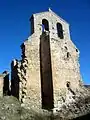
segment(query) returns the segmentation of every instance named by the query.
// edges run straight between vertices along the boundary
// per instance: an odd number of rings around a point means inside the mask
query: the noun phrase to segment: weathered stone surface
[[[68,104],[76,101],[72,98],[74,98],[77,96],[80,96],[84,91],[87,95],[87,91],[86,89],[83,85],[82,79],[80,74],[79,55],[79,51],[73,43],[70,38],[69,29],[69,24],[58,16],[52,11],[50,10],[51,11],[35,14],[34,13],[32,20],[34,21],[33,24],[33,29],[34,33],[21,45],[22,53],[22,60],[18,61],[14,61],[15,65],[13,63],[12,68],[12,77],[15,81],[15,85],[17,80],[17,83],[16,88],[18,85],[18,97],[20,101],[24,104],[28,104],[24,106],[26,106],[30,105],[30,106],[38,108],[41,108],[47,104],[48,104],[48,107],[51,103],[53,110],[57,109],[62,106],[63,102]],[[63,28],[64,33],[63,31],[64,38],[62,39],[58,36],[57,29],[56,25],[58,24],[56,23],[61,23]],[[43,31],[43,34],[42,31],[42,23],[43,19],[44,19],[48,20],[49,30],[50,31]]]
[[[3,80],[4,77],[1,73],[0,78],[0,97],[4,96],[3,95],[3,86],[4,78]]]
[[[6,71],[5,71],[1,74],[0,75],[0,97],[7,96],[5,95],[10,95],[9,84],[9,73]]]
[[[22,53],[22,59],[20,60],[13,60],[11,64],[11,95],[17,98],[18,98],[21,103],[20,111],[20,119],[23,120],[39,120],[37,119],[46,120],[60,120],[67,120],[79,117],[90,113],[90,95],[89,97],[90,90],[87,89],[83,84],[82,78],[80,74],[79,55],[79,51],[72,41],[71,40],[69,30],[69,24],[57,15],[51,10],[49,8],[49,11],[40,13],[33,14],[31,18],[31,31],[32,35],[21,45]],[[0,81],[1,86],[2,86],[3,82],[3,80]],[[2,95],[2,91],[3,87],[1,87],[1,93]],[[0,79],[4,79],[1,76]],[[3,118],[1,119],[5,119],[7,118]],[[8,117],[7,120],[9,119]]]
[[[22,110],[22,114],[21,119],[23,120],[24,118],[24,120],[28,119],[33,120],[31,119],[36,120],[40,120],[38,119],[43,120],[71,120],[75,118],[77,119],[77,120],[81,118],[84,120],[90,120],[88,119],[90,118],[86,119],[88,115],[86,115],[90,113],[90,96],[84,95],[80,96],[77,96],[74,98],[74,102],[68,104],[68,102],[64,102],[61,107],[57,109],[54,111],[49,111],[42,109],[37,109],[35,110],[34,106],[33,108],[31,107],[27,107],[27,109],[26,109],[22,107],[23,108]],[[78,117],[79,115],[79,118]],[[83,116],[85,117],[82,117]]]
[[[31,105],[36,106],[40,108],[42,107],[42,97],[44,93],[46,97],[48,95],[50,98],[50,93],[46,93],[49,91],[48,88],[49,82],[43,82],[45,81],[50,81],[50,74],[51,74],[52,80],[52,90],[51,94],[53,94],[52,98],[54,103],[54,107],[57,108],[59,104],[66,100],[68,95],[71,94],[72,96],[76,94],[78,90],[79,92],[83,90],[82,87],[83,86],[82,79],[80,74],[79,65],[78,58],[79,60],[79,51],[70,39],[69,28],[69,27],[68,23],[63,20],[56,15],[55,13],[50,10],[50,11],[37,14],[33,14],[34,26],[34,33],[23,43],[21,47],[22,49],[22,60],[20,61],[16,61],[17,64],[12,68],[16,69],[17,70],[13,72],[12,78],[16,76],[15,80],[18,81],[19,91],[18,90],[19,96],[19,100],[25,103],[29,103],[29,100]],[[49,23],[49,32],[42,34],[42,29],[41,25],[43,19],[47,19]],[[57,23],[61,23],[63,27],[64,33],[64,38],[60,39],[57,34],[57,30],[56,25]],[[47,61],[50,59],[47,56],[49,52],[47,52],[48,46],[49,45],[50,50],[51,62]],[[48,65],[52,66],[50,72],[49,69]],[[41,69],[46,70],[42,72],[43,76],[41,74]],[[44,77],[46,76],[45,73],[48,77],[43,81]],[[69,88],[68,90],[67,83],[69,83]],[[42,61],[40,56],[40,53],[42,56]],[[49,43],[44,42],[49,40]],[[40,45],[44,47],[42,49]],[[43,62],[41,67],[41,61]],[[43,90],[42,86],[45,86]],[[48,99],[48,98],[49,97],[45,98]]]

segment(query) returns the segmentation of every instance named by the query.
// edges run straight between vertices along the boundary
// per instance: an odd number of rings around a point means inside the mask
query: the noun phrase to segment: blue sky
[[[80,51],[80,66],[81,74],[83,78],[85,84],[90,84],[90,0],[0,0],[0,73],[1,73],[5,70],[9,70],[10,72],[10,68],[11,60],[15,58],[18,59],[20,59],[21,51],[20,46],[23,41],[30,35],[30,26],[29,19],[32,14],[33,13],[45,11],[47,11],[49,6],[51,9],[68,22],[70,25],[71,38],[72,40]]]

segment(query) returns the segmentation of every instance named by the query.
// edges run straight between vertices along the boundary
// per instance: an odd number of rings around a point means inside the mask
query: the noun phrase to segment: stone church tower
[[[68,101],[72,101],[74,96],[78,93],[77,92],[81,90],[82,82],[80,74],[78,58],[79,58],[79,51],[71,40],[69,30],[69,24],[50,9],[49,10],[49,11],[33,14],[30,19],[31,25],[31,36],[21,45],[22,53],[22,60],[18,61],[19,60],[13,60],[11,66],[12,71],[11,74],[11,81],[12,86],[11,90],[12,94],[13,95],[19,99],[23,104],[30,105],[39,108],[51,109],[56,108],[63,102]]]

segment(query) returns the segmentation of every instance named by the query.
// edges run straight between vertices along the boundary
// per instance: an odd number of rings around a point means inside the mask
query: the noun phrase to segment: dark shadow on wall
[[[17,73],[18,73],[17,69],[18,61],[16,61],[16,65],[14,65],[14,61],[12,61],[11,66],[11,95],[17,98],[18,100],[19,98],[19,78]]]
[[[42,103],[42,107],[43,109],[47,109],[49,110],[53,108],[54,107],[53,94],[53,87],[52,72],[51,59],[50,44],[49,35],[46,35],[46,32],[43,32],[40,38],[40,66],[41,80],[41,89]]]
[[[4,77],[3,90],[3,96],[5,96],[10,95],[9,84],[9,75],[7,71],[5,71],[2,73],[6,75]]]

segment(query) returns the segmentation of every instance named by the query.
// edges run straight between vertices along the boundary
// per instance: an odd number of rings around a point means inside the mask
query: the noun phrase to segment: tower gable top
[[[58,18],[62,21],[69,25],[69,23],[63,19],[58,15],[49,8],[49,10],[44,12],[36,13],[31,16],[32,18],[32,16],[41,15],[46,13],[50,13],[57,17]]]

